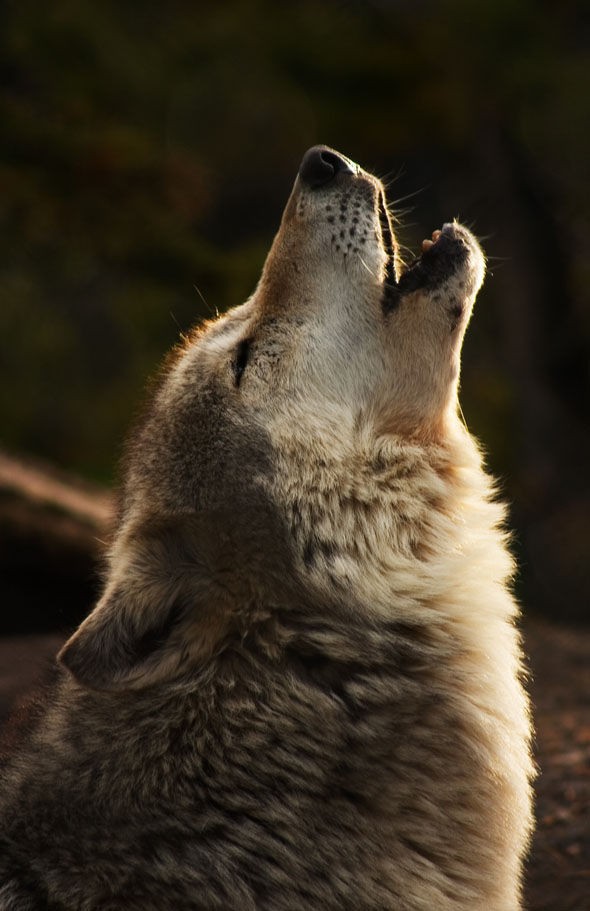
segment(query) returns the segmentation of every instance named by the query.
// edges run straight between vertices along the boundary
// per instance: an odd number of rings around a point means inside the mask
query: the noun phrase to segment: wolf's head
[[[366,503],[399,478],[394,465],[401,441],[413,448],[439,444],[456,418],[460,347],[473,302],[484,275],[484,260],[474,237],[458,223],[449,223],[424,243],[422,255],[407,269],[401,267],[393,221],[381,182],[332,149],[318,146],[306,152],[256,291],[247,302],[199,328],[170,357],[158,388],[131,443],[119,531],[113,547],[110,573],[101,602],[63,648],[60,659],[81,682],[96,688],[145,685],[212,659],[234,637],[244,636],[253,617],[269,618],[275,605],[312,597],[315,554],[308,543],[314,539],[326,562],[338,560],[338,546],[357,546],[354,503]],[[396,546],[397,539],[382,517],[373,523],[367,546]]]

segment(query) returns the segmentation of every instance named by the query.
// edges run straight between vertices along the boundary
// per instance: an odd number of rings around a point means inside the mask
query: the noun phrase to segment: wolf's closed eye
[[[236,387],[240,386],[241,380],[249,360],[251,348],[251,339],[244,339],[239,344],[236,349],[235,355],[232,364],[232,368],[234,375],[234,379]]]

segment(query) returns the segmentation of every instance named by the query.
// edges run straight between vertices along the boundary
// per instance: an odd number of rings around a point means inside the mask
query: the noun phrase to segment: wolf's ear
[[[220,648],[232,625],[232,607],[211,562],[211,538],[204,552],[199,546],[200,537],[189,523],[173,527],[150,529],[149,533],[134,534],[118,545],[110,578],[103,596],[95,608],[61,649],[58,659],[80,683],[94,689],[105,690],[142,687],[176,675],[186,666],[202,664]]]

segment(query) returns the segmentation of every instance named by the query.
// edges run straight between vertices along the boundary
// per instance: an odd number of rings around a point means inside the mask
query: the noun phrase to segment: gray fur
[[[383,190],[376,180],[358,169],[313,192],[297,181],[258,288],[249,302],[196,333],[170,361],[129,449],[121,512],[102,599],[59,655],[61,668],[44,704],[3,762],[0,789],[0,911],[359,911],[515,911],[520,907],[520,865],[530,832],[529,725],[509,581],[511,565],[500,529],[503,518],[475,446],[456,418],[460,344],[483,273],[482,254],[469,232],[453,223],[401,284],[395,307],[383,307],[388,271],[378,212]],[[341,213],[350,239],[363,227],[357,248],[335,246],[334,216]],[[252,340],[250,359],[238,384],[232,358],[242,340]]]

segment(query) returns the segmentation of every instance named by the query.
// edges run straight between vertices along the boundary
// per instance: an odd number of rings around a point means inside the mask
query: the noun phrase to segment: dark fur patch
[[[69,911],[61,902],[51,902],[48,897],[47,889],[30,868],[24,866],[19,860],[14,860],[11,865],[11,887],[13,883],[18,895],[18,907],[21,908],[21,899],[26,900],[26,908],[32,911]],[[3,857],[8,857],[8,846],[2,843],[4,839],[0,838],[0,852]],[[8,906],[2,905],[8,910]]]
[[[451,320],[451,332],[454,332],[458,325],[464,312],[464,308],[460,303],[454,302],[449,311],[450,316]]]
[[[180,603],[176,603],[171,606],[167,614],[140,636],[129,643],[128,650],[130,663],[137,664],[142,662],[165,645],[175,628],[179,623],[184,613],[184,607]]]

